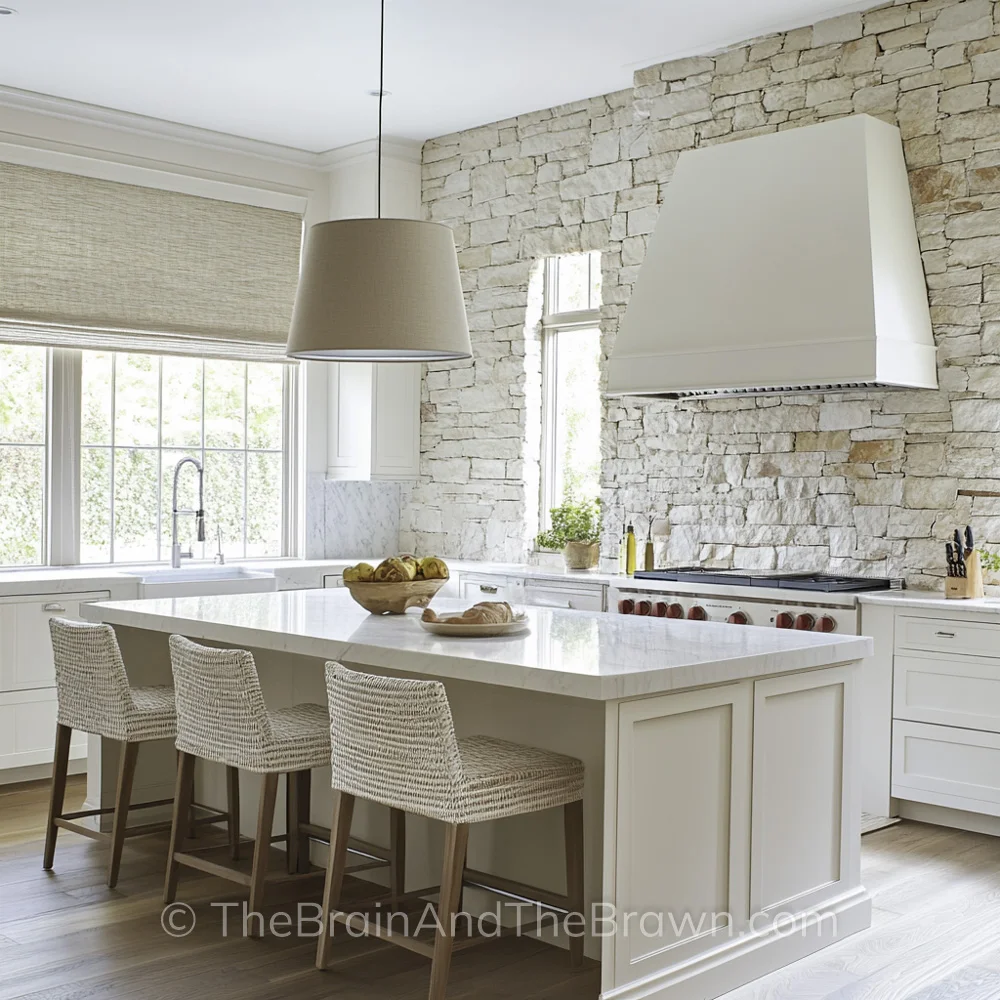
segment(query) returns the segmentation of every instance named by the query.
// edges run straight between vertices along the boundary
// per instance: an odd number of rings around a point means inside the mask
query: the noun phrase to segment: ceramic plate
[[[515,617],[514,621],[503,624],[453,624],[438,622],[419,621],[421,627],[433,634],[456,637],[493,637],[511,635],[529,631],[529,621],[526,615],[522,614]]]

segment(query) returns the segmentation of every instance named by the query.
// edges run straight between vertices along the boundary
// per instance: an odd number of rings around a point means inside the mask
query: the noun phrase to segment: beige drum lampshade
[[[313,225],[307,233],[287,349],[289,357],[341,361],[435,361],[471,358],[471,346],[453,235],[448,226],[415,220],[362,218],[326,222]]]

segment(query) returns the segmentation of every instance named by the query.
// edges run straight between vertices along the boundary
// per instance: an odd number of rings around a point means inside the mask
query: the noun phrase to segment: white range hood
[[[610,358],[607,394],[668,397],[831,391],[861,388],[937,388],[935,347],[899,129],[870,116],[858,115],[681,153]]]

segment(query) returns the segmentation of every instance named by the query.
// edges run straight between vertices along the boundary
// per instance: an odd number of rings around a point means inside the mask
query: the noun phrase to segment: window
[[[44,561],[47,434],[47,352],[45,348],[0,344],[0,565],[13,566],[37,565]]]
[[[600,496],[600,437],[601,405],[599,389],[601,354],[599,321],[601,286],[600,253],[593,252],[550,258],[546,261],[542,367],[543,386],[542,497],[542,525],[548,526],[548,511],[570,496],[582,500]]]
[[[76,351],[0,345],[0,565],[28,565],[49,562],[111,563],[164,561],[170,557],[173,472],[181,457],[191,456],[203,463],[207,536],[205,543],[194,542],[194,517],[182,515],[177,536],[185,550],[191,545],[195,558],[212,558],[221,532],[223,553],[229,558],[286,555],[289,468],[288,417],[294,391],[295,369],[279,364],[112,352]],[[178,507],[197,507],[197,474],[187,466],[180,475]],[[79,461],[79,493],[65,484],[73,483]]]
[[[170,557],[173,476],[176,463],[185,456],[195,457],[204,467],[204,502],[209,525],[205,543],[194,542],[194,518],[184,515],[178,522],[178,538],[185,550],[191,544],[198,559],[215,554],[220,530],[224,555],[237,558],[282,554],[283,447],[282,442],[283,369],[281,365],[134,354],[82,352],[81,481],[81,562],[128,562],[164,560]],[[194,468],[183,468],[178,481],[179,508],[197,508],[197,476]]]

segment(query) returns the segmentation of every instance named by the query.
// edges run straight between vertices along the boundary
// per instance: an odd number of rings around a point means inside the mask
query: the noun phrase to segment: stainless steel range
[[[706,569],[698,567],[635,572],[634,578],[623,580],[612,587],[609,605],[618,613],[815,631],[858,634],[859,616],[856,596],[859,592],[903,588],[903,581],[889,578],[865,578],[818,574]]]

